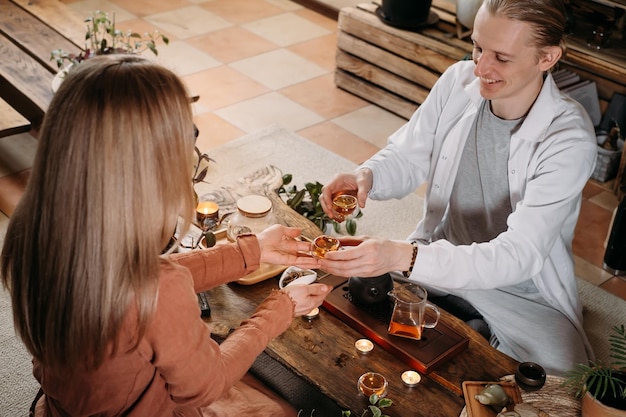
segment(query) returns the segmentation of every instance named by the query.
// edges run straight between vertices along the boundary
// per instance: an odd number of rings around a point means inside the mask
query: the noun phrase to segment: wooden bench
[[[81,19],[70,9],[57,0],[0,0],[0,57],[0,97],[31,122],[34,127],[38,127],[52,98],[51,82],[58,70],[56,63],[50,60],[51,50],[60,49],[73,53],[79,53],[84,37],[84,25]]]
[[[31,123],[23,116],[7,103],[7,102],[0,98],[0,138],[26,132],[31,129]]]

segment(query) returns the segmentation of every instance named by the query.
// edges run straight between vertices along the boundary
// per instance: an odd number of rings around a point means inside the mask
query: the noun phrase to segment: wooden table
[[[359,414],[367,405],[366,399],[356,392],[356,381],[365,371],[378,371],[389,379],[389,396],[395,403],[389,414],[397,417],[408,416],[458,416],[465,404],[462,394],[462,382],[466,380],[481,381],[494,381],[505,375],[513,374],[517,364],[515,360],[489,346],[486,340],[460,320],[442,310],[442,320],[455,331],[469,339],[468,348],[427,375],[417,387],[409,388],[403,385],[400,375],[410,367],[379,346],[367,355],[360,355],[355,349],[354,344],[362,335],[322,308],[319,317],[310,321],[298,317],[288,330],[270,343],[265,352],[313,385],[343,408]],[[256,284],[247,286],[236,284],[222,285],[208,292],[212,315],[207,321],[213,333],[224,338],[245,319],[251,315],[256,307],[273,289],[278,287],[277,278],[271,278]],[[266,193],[273,201],[274,210],[281,223],[303,227],[305,237],[312,238],[322,233],[313,224],[287,207],[271,188],[266,187]],[[335,287],[345,282],[345,278],[338,278],[320,271],[319,276],[321,280]]]
[[[367,406],[366,399],[356,392],[356,382],[359,376],[367,371],[376,371],[386,376],[389,381],[389,397],[395,402],[390,412],[393,416],[458,416],[465,404],[462,394],[462,382],[466,380],[481,381],[494,381],[513,372],[518,362],[489,346],[483,338],[460,321],[446,312],[442,312],[442,320],[470,340],[468,348],[426,376],[422,376],[422,382],[414,388],[404,386],[399,376],[410,367],[377,345],[368,355],[361,355],[355,350],[354,342],[363,336],[322,308],[319,317],[311,321],[298,317],[288,330],[270,343],[266,351],[269,355],[312,384],[333,400],[341,407],[358,413]],[[207,322],[214,334],[224,337],[242,321],[251,315],[256,307],[277,284],[277,279],[273,278],[250,286],[232,284],[219,286],[208,293],[212,312]]]

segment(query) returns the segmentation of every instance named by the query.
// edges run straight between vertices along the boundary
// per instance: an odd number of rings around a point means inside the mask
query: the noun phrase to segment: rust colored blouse
[[[211,339],[208,327],[201,319],[196,293],[237,279],[259,268],[260,250],[255,236],[243,236],[234,244],[221,245],[207,250],[172,255],[162,261],[156,311],[145,336],[136,350],[121,349],[96,370],[91,372],[77,372],[70,378],[70,373],[55,373],[42,364],[34,362],[34,375],[41,385],[44,395],[37,404],[36,416],[209,416],[221,414],[211,410],[211,404],[220,404],[219,398],[230,399],[217,407],[227,414],[241,415],[230,389],[242,379],[253,362],[270,341],[288,328],[294,315],[294,304],[285,292],[274,291],[260,304],[254,314],[244,322],[220,345]],[[134,308],[129,311],[120,346],[131,346],[136,314]],[[246,415],[273,415],[269,408],[266,413],[261,411]],[[232,414],[224,410],[230,403],[235,408]]]

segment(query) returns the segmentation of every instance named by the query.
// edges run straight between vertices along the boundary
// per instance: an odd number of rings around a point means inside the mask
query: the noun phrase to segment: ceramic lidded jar
[[[227,236],[230,241],[235,241],[238,235],[250,233],[255,234],[259,233],[277,222],[272,212],[272,204],[270,199],[264,196],[258,195],[249,195],[240,198],[237,202],[237,211],[231,215],[228,221]]]
[[[456,0],[456,19],[465,27],[469,29],[473,29],[475,17],[479,9],[482,4],[483,0]]]

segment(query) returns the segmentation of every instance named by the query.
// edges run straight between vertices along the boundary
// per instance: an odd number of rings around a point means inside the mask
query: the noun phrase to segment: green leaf
[[[383,408],[385,408],[390,407],[393,403],[393,401],[391,399],[387,398],[381,398],[378,402],[378,407]]]
[[[290,174],[286,174],[282,176],[282,181],[283,185],[287,185],[291,183],[293,176]]]
[[[381,410],[377,407],[373,405],[370,405],[369,408],[371,412],[373,417],[381,417],[382,415],[382,414]]]
[[[356,230],[357,226],[356,221],[352,219],[348,219],[347,221],[346,219],[346,231],[347,231],[349,235],[353,236],[356,234]]]
[[[304,200],[305,190],[299,190],[293,197],[287,201],[288,204],[291,208],[296,209],[302,202]]]
[[[376,394],[372,394],[369,398],[369,400],[370,404],[374,405],[378,402],[379,398],[380,397]]]
[[[205,245],[206,247],[210,248],[216,245],[216,238],[215,234],[211,231],[208,231],[204,233]]]
[[[206,176],[208,171],[208,167],[205,167],[193,180],[194,183],[198,183],[203,181]]]

